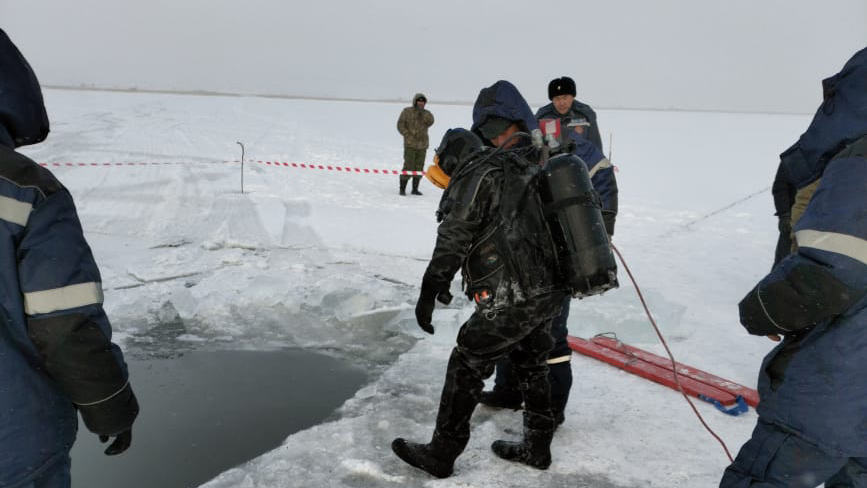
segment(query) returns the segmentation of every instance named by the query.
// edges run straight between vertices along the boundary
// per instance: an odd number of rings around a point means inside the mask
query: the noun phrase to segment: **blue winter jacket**
[[[572,105],[565,115],[556,111],[553,102],[542,107],[536,112],[535,116],[537,120],[548,119],[559,119],[564,125],[570,121],[583,119],[590,124],[585,131],[585,138],[598,147],[600,151],[604,151],[600,134],[597,122],[597,116],[594,110],[587,104],[577,100],[574,100]]]
[[[579,157],[586,164],[594,189],[599,193],[602,204],[602,212],[608,234],[614,235],[614,224],[618,208],[618,188],[613,165],[597,146],[582,136],[572,131],[567,131],[568,136],[574,144],[573,154]]]
[[[80,411],[87,427],[98,434],[115,435],[129,428],[138,410],[119,348],[110,342],[111,329],[102,307],[100,275],[85,239],[70,194],[49,171],[13,150],[18,146],[40,142],[48,134],[48,121],[36,77],[8,36],[0,29],[0,264],[0,402],[0,488],[23,486],[67,456],[77,430],[76,408]]]
[[[808,129],[797,142],[804,158],[793,158],[789,170],[800,189],[821,177],[816,190],[793,230],[798,250],[786,258],[747,295],[740,305],[741,322],[753,334],[785,333],[785,340],[767,355],[763,363],[758,384],[761,401],[757,409],[761,417],[795,432],[834,454],[845,457],[867,457],[867,384],[864,380],[867,362],[867,201],[864,194],[867,189],[867,50],[862,50],[849,61],[840,73],[825,81],[825,98]]]
[[[507,81],[501,80],[491,86],[481,90],[473,109],[473,124],[470,130],[475,133],[487,144],[489,143],[478,129],[491,115],[519,122],[521,130],[528,133],[538,129],[538,121],[523,97],[514,85]],[[598,147],[573,131],[568,135],[575,144],[573,153],[582,159],[588,167],[593,185],[602,198],[603,214],[606,218],[606,226],[609,230],[609,234],[613,234],[613,216],[617,211],[617,186],[612,165]]]

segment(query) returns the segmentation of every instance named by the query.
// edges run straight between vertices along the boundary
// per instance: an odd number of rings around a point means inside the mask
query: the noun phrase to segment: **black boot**
[[[554,420],[555,428],[565,422],[565,411],[569,393],[567,390],[564,395],[555,395],[552,387],[551,410]]]
[[[563,410],[553,409],[553,412],[555,424],[555,429],[565,422],[565,411]]]
[[[482,391],[480,399],[480,403],[493,408],[500,408],[518,410],[522,408],[522,404],[523,402],[521,392],[516,392],[508,391],[502,388],[495,386],[492,391]]]
[[[435,432],[430,443],[426,444],[409,442],[402,438],[395,439],[392,444],[392,450],[401,460],[438,478],[448,478],[453,472],[454,461],[463,450],[468,440],[452,439],[441,436]]]
[[[408,181],[408,180],[402,177],[401,177],[399,181],[399,194],[403,196],[404,195],[406,195],[406,188]]]
[[[542,430],[525,428],[524,436],[524,440],[520,442],[515,442],[500,440],[495,441],[491,447],[494,453],[501,458],[508,460],[522,463],[538,469],[547,469],[551,463],[550,445],[553,437],[553,429],[548,429]]]
[[[413,177],[412,194],[413,195],[422,195],[422,194],[418,189],[421,177]]]
[[[567,405],[572,384],[572,374],[570,361],[549,365],[549,379],[550,385],[551,407],[556,427],[565,422],[565,410]]]

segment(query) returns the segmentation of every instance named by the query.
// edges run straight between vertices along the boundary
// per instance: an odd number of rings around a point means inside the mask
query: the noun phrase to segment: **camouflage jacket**
[[[403,109],[397,122],[397,130],[404,138],[404,146],[413,149],[427,149],[429,145],[428,128],[434,124],[434,117],[430,111],[415,106],[415,101],[419,98],[425,96],[419,92],[413,98],[413,105]]]

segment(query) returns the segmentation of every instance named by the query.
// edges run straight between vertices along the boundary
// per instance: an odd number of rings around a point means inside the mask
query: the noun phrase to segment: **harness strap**
[[[589,192],[582,195],[565,198],[559,201],[545,206],[544,210],[546,217],[549,217],[561,210],[567,207],[575,205],[580,206],[596,207],[601,209],[601,199],[596,191],[592,192]]]

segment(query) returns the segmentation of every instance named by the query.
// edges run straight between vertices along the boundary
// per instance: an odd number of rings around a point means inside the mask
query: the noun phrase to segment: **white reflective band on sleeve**
[[[554,358],[551,358],[547,360],[547,364],[557,364],[570,361],[571,357],[571,353],[570,355],[567,355]]]
[[[125,390],[129,384],[129,380],[120,388],[120,389],[103,399],[88,403],[81,403],[75,402],[76,405],[81,406],[91,406],[99,404],[111,399],[119,394]]]
[[[610,161],[606,158],[604,158],[595,165],[590,169],[589,174],[590,179],[600,170],[604,168],[611,167],[612,165]]]
[[[867,265],[867,240],[845,234],[812,230],[802,230],[795,232],[795,237],[798,247],[812,248],[832,252],[850,257]]]
[[[23,202],[4,196],[0,196],[0,219],[22,226],[26,226],[32,209],[32,205],[28,203]]]
[[[103,291],[99,282],[88,282],[59,288],[28,293],[24,293],[25,313],[31,315],[49,313],[60,310],[65,310],[95,304],[101,304],[103,300]]]

